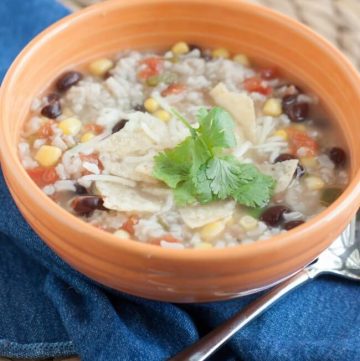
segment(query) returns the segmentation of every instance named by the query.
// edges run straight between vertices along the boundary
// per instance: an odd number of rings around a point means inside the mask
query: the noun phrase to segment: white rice
[[[60,180],[42,189],[48,196],[60,192],[75,192],[75,181],[89,189],[97,181],[113,182],[138,189],[154,198],[158,197],[164,200],[161,210],[155,215],[142,215],[135,227],[135,237],[142,242],[171,235],[177,239],[185,240],[183,244],[169,242],[164,239],[160,242],[160,247],[180,249],[186,247],[194,247],[203,242],[200,229],[192,230],[185,226],[169,190],[145,181],[151,174],[154,155],[160,150],[173,147],[189,135],[189,131],[174,115],[166,124],[166,132],[158,132],[151,121],[141,123],[143,140],[149,138],[156,146],[143,154],[139,153],[129,156],[120,165],[124,171],[116,177],[107,167],[102,171],[98,165],[80,156],[93,153],[99,143],[111,134],[113,126],[121,119],[128,119],[130,113],[134,116],[134,106],[143,104],[146,98],[151,97],[157,101],[162,109],[172,114],[173,107],[190,120],[193,126],[197,125],[196,113],[202,107],[210,106],[208,91],[221,81],[230,91],[243,92],[243,80],[256,74],[253,70],[227,59],[215,59],[207,62],[200,55],[199,50],[195,49],[182,57],[178,64],[167,61],[164,65],[166,72],[175,74],[177,82],[186,86],[186,91],[164,97],[160,93],[169,86],[163,82],[152,88],[142,86],[143,82],[138,79],[139,63],[146,55],[135,51],[122,52],[109,77],[105,81],[98,78],[86,76],[75,86],[70,89],[62,100],[63,109],[67,111],[58,120],[63,119],[72,114],[85,124],[92,123],[103,126],[104,131],[86,143],[78,143],[76,136],[64,135],[55,122],[51,128],[53,134],[49,139],[52,145],[64,151],[61,162],[55,168]],[[259,93],[251,93],[250,97],[254,100],[257,115],[256,144],[246,141],[240,143],[232,150],[232,154],[243,163],[254,163],[254,157],[272,163],[282,153],[288,152],[289,143],[279,136],[274,136],[274,131],[290,126],[291,122],[287,115],[283,114],[279,117],[263,116],[262,108],[267,97]],[[230,247],[243,243],[250,243],[257,239],[265,239],[282,232],[280,227],[268,228],[265,223],[259,221],[256,228],[247,232],[237,223],[246,210],[239,206],[234,213],[233,224],[226,226],[226,230],[218,240],[214,241],[213,246],[217,248]],[[319,204],[319,192],[310,192],[299,180],[294,180],[286,192],[284,201],[293,211],[284,215],[284,221],[305,220],[323,208]],[[317,159],[318,163],[310,170],[329,184],[346,184],[348,180],[347,171],[337,171],[327,155],[320,155]],[[120,213],[96,211],[86,220],[98,227],[104,227],[112,231],[119,230],[129,215]],[[20,142],[19,151],[24,167],[29,169],[39,166],[33,158],[34,151],[46,143],[46,139],[40,138],[34,141],[32,148],[25,142]],[[45,121],[41,116],[33,116],[26,125],[24,135],[26,137],[39,131]],[[318,100],[314,97],[302,94],[298,98],[300,102],[315,104]],[[44,104],[44,99],[35,99],[32,106],[32,111],[38,111]],[[136,170],[145,164],[150,165],[141,172],[125,172],[125,167]],[[307,155],[308,149],[301,147],[298,151],[299,158]],[[262,82],[266,86],[280,84],[276,79]],[[315,129],[311,129],[311,135],[318,138],[319,132]],[[99,158],[104,165],[108,159],[104,156]],[[285,86],[283,91],[289,93],[291,87]],[[169,58],[174,55],[168,51],[164,56]],[[85,170],[91,173],[83,176]],[[150,51],[146,56],[154,56]]]
[[[85,161],[85,162],[82,163],[82,167],[89,171],[91,173],[96,174],[94,175],[98,175],[100,174],[100,170],[98,166],[94,163]]]
[[[46,139],[45,139],[39,138],[41,139],[36,139],[33,144],[33,148],[35,149],[39,149],[42,145],[46,144],[47,140],[46,142]]]
[[[70,180],[59,180],[54,183],[54,187],[57,192],[70,191],[74,192],[75,190],[75,188],[74,181]]]
[[[61,137],[61,136],[56,135],[53,139],[51,143],[52,145],[57,147],[61,149],[62,151],[66,151],[68,148],[68,146]]]
[[[44,187],[42,188],[44,189],[42,189],[45,194],[49,196],[53,195],[56,191],[55,186],[53,185],[48,185]]]

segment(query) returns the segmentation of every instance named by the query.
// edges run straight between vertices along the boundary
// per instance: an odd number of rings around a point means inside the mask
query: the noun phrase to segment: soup
[[[306,93],[284,77],[276,68],[255,66],[245,54],[231,54],[224,48],[210,50],[180,42],[164,53],[153,52],[125,51],[113,58],[101,58],[83,66],[82,71],[71,70],[60,75],[45,95],[34,100],[30,116],[24,127],[19,146],[21,160],[29,175],[48,196],[65,209],[96,227],[112,233],[122,239],[130,239],[167,248],[222,248],[265,239],[301,225],[336,200],[348,183],[347,155],[337,129],[314,95]]]

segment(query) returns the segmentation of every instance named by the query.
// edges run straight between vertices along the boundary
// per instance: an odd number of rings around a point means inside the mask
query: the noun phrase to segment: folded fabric
[[[178,305],[146,300],[104,288],[88,279],[72,269],[47,247],[45,243],[34,233],[19,213],[9,193],[1,174],[0,177],[0,315],[0,356],[34,358],[80,354],[82,361],[152,361],[165,360],[195,341],[232,315],[258,295],[219,303]],[[244,360],[248,361],[283,360],[320,360],[347,361],[360,360],[360,287],[356,283],[332,279],[321,279],[304,286],[282,300],[277,305],[240,332],[211,359],[216,360]],[[67,10],[53,0],[0,0],[0,50],[0,79],[14,57],[34,35],[57,19],[67,14]]]

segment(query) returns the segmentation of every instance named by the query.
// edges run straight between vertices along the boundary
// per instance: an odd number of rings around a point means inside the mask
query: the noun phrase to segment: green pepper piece
[[[159,76],[149,76],[151,77],[147,78],[146,83],[148,86],[153,87],[157,86],[160,82],[161,80]]]
[[[244,205],[244,208],[246,212],[249,216],[251,216],[256,219],[259,219],[261,215],[265,209],[266,208],[257,208],[259,207],[254,208],[250,207],[245,207]]]
[[[171,84],[177,82],[178,78],[177,74],[168,72],[163,74],[162,81],[167,84]]]
[[[330,205],[341,195],[343,190],[339,188],[327,188],[323,190],[320,200],[321,205],[325,206],[329,206]]]

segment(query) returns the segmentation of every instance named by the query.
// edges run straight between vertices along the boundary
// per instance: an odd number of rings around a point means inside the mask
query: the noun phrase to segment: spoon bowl
[[[306,268],[306,270],[309,274],[310,278],[314,278],[321,274],[330,274],[360,281],[360,235],[356,236],[356,221],[354,219],[343,232],[325,251],[321,253],[316,262],[313,263]]]
[[[322,252],[318,258],[306,267],[275,287],[255,301],[251,303],[241,311],[197,342],[168,361],[204,361],[217,350],[236,333],[269,308],[285,295],[301,285],[321,275],[329,274],[357,281],[360,281],[360,237],[356,237],[356,221],[354,218],[342,233],[326,250]]]

